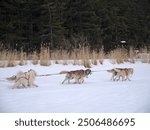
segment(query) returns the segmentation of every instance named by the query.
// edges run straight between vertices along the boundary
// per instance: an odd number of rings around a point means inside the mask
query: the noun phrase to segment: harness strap
[[[24,78],[28,80],[30,79],[30,75],[27,75],[27,72],[23,73],[25,74],[25,77]]]
[[[30,78],[30,76],[29,74],[28,76],[26,71],[24,74],[25,75],[19,78],[18,79],[16,82],[22,78],[26,79],[28,82]]]

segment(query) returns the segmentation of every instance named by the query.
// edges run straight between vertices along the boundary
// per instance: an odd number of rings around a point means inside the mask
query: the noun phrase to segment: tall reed
[[[40,65],[43,66],[49,66],[51,64],[50,59],[50,52],[49,48],[41,47],[40,58]]]

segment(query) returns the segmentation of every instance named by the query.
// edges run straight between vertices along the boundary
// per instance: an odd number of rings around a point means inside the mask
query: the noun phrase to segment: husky
[[[119,81],[121,76],[122,80],[123,81],[129,80],[130,82],[130,78],[129,78],[132,74],[133,76],[134,70],[133,68],[113,68],[115,69],[107,70],[107,72],[111,72],[112,74],[111,80],[115,81]]]
[[[10,80],[15,82],[13,86],[13,90],[15,88],[25,88],[35,86],[33,87],[38,87],[38,85],[34,84],[35,76],[36,78],[37,74],[34,70],[30,69],[28,72],[24,72],[20,71],[15,75],[9,78],[6,79],[9,80]]]
[[[70,80],[75,79],[75,83],[76,83],[80,84],[84,82],[84,77],[88,78],[88,75],[90,75],[92,71],[89,69],[85,69],[87,70],[82,70],[68,71],[61,71],[60,74],[66,74],[66,76],[63,82],[61,83],[64,84],[64,82],[68,80],[68,85],[70,82]]]
[[[106,71],[112,73],[112,75],[111,80],[115,81],[116,77],[118,72],[116,71],[114,70],[116,69],[110,69],[112,70],[108,70]]]

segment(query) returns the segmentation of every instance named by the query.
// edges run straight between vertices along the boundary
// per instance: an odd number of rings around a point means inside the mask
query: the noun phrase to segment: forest
[[[115,49],[122,46],[127,48],[131,47],[135,48],[148,47],[150,40],[150,0],[0,0],[0,49],[13,50],[22,50],[28,52],[36,51],[40,50],[41,46],[47,46],[52,50],[59,49],[70,50],[74,48],[78,48],[81,46],[87,46],[94,50],[99,49],[103,47],[105,52]],[[126,41],[122,44],[121,41]]]

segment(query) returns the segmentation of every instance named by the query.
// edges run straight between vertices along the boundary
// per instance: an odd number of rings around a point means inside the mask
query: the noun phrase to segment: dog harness
[[[28,82],[30,78],[30,74],[29,76],[26,71],[23,76],[19,77],[17,81],[16,82],[22,78],[26,79]]]

